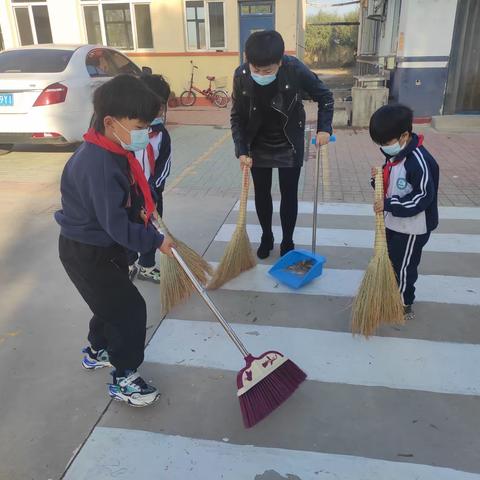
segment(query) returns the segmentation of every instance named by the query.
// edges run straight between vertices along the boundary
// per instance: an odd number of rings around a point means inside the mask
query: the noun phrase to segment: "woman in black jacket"
[[[247,40],[245,47],[246,63],[235,70],[233,89],[233,103],[231,115],[231,126],[236,155],[242,166],[250,167],[254,184],[256,210],[262,229],[262,239],[256,255],[262,259],[267,258],[274,246],[272,227],[273,208],[271,195],[272,169],[278,167],[281,196],[280,212],[283,236],[281,247],[281,256],[294,248],[293,235],[297,217],[298,203],[298,184],[304,155],[305,127],[305,112],[302,101],[302,94],[306,93],[318,103],[317,146],[327,144],[332,131],[333,105],[333,96],[323,82],[300,61],[293,57],[284,55],[284,41],[277,31],[254,32]]]

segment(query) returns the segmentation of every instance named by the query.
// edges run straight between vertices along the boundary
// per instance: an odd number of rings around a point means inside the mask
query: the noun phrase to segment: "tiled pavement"
[[[173,126],[172,135],[175,152],[173,169],[167,188],[176,193],[194,195],[218,195],[232,197],[238,196],[239,190],[238,164],[233,156],[233,146],[230,135],[228,111],[203,107],[199,109],[171,111],[168,118],[176,123],[187,122],[188,126]],[[384,159],[377,146],[371,143],[367,129],[336,129],[337,142],[329,147],[329,159],[322,162],[322,174],[319,196],[319,201],[354,202],[371,202],[372,194],[369,183],[370,167],[380,165]],[[446,206],[480,206],[480,134],[440,133],[431,128],[418,126],[415,131],[425,134],[425,145],[440,163],[441,173],[439,204]],[[308,159],[300,180],[300,199],[311,200],[313,191],[313,177],[315,148],[310,148]],[[314,114],[314,109],[307,107],[310,122]],[[193,162],[195,166],[185,173],[185,168]],[[203,122],[216,124],[212,126],[199,126]],[[307,131],[307,146],[311,132]],[[192,137],[196,142],[189,142]]]

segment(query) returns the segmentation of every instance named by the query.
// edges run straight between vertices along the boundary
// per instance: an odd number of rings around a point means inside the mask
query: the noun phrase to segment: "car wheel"
[[[9,153],[13,150],[14,146],[14,144],[0,144],[0,155],[4,155]]]

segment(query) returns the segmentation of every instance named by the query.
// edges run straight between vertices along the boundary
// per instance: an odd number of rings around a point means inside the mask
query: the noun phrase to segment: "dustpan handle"
[[[316,155],[314,187],[313,215],[312,230],[312,254],[315,255],[316,251],[317,218],[318,206],[318,191],[319,187],[320,167],[320,158],[326,161],[328,157],[328,145],[322,145],[321,147],[316,149]],[[331,134],[329,142],[336,142],[336,136]],[[312,144],[316,146],[316,137],[312,137]]]
[[[235,332],[227,322],[203,288],[175,248],[172,248],[172,252],[175,258],[191,281],[198,292],[224,329],[244,357],[248,356],[249,352],[240,340]]]

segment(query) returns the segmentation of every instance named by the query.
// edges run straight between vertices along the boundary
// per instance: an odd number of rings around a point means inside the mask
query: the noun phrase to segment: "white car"
[[[0,52],[0,144],[31,143],[73,143],[82,141],[82,137],[91,124],[93,113],[92,94],[97,87],[115,75],[123,73],[140,75],[142,70],[124,55],[115,49],[94,45],[73,46],[61,45],[34,45]],[[144,67],[142,71],[151,73],[151,69]]]

